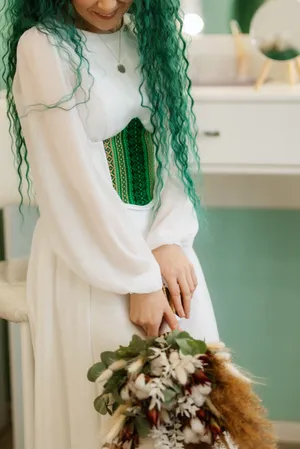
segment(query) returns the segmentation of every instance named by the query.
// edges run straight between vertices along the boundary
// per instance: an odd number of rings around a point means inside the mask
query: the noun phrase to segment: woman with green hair
[[[35,410],[32,449],[95,449],[100,447],[104,424],[102,416],[99,422],[92,406],[96,388],[86,380],[86,372],[102,352],[128,342],[134,333],[158,335],[166,324],[173,330],[179,326],[198,338],[214,341],[219,339],[213,310],[201,268],[192,248],[198,225],[195,209],[198,203],[192,173],[198,166],[195,125],[187,73],[186,44],[181,32],[182,22],[179,0],[11,0],[6,13],[8,28],[5,81],[7,88],[8,113],[15,142],[15,158],[20,179],[20,193],[27,183],[29,193],[34,189],[40,213],[33,240],[27,280],[27,298],[35,361]],[[164,282],[171,292],[172,309],[162,290]]]

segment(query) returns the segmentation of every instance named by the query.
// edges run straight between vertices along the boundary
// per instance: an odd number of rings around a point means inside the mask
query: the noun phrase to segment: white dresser
[[[204,177],[204,200],[207,205],[218,206],[294,208],[300,208],[300,86],[292,87],[286,84],[273,84],[264,86],[260,92],[256,92],[253,87],[228,87],[224,88],[198,87],[194,88],[195,107],[199,129],[199,146]]]
[[[194,96],[196,103],[196,114],[200,130],[199,143],[203,170],[207,173],[237,173],[260,174],[300,174],[300,87],[293,88],[287,85],[270,85],[257,92],[251,87],[217,88],[194,88]]]

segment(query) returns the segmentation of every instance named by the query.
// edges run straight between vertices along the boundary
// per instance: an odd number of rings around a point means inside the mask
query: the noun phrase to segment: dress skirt
[[[107,350],[114,350],[120,345],[127,345],[133,334],[143,335],[142,331],[130,322],[128,296],[111,293],[93,288],[72,272],[64,262],[54,254],[41,218],[36,227],[33,242],[28,275],[27,292],[30,326],[35,358],[34,439],[32,449],[101,449],[106,417],[100,416],[94,409],[93,402],[97,395],[97,386],[87,380],[87,371],[92,364],[99,360],[100,353]],[[183,248],[195,268],[198,279],[198,286],[193,298],[190,320],[181,320],[180,326],[196,338],[216,342],[219,338],[214,313],[202,270],[192,247]],[[152,223],[154,214],[152,205],[140,207],[127,205],[136,232],[140,233],[146,238]],[[144,446],[153,446],[148,442]]]

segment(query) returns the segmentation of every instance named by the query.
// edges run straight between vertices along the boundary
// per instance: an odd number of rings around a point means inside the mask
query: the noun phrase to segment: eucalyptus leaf
[[[179,348],[184,355],[192,355],[192,351],[191,344],[190,345],[191,340],[182,338],[176,338],[176,343],[178,344]]]
[[[113,403],[112,407],[112,411],[114,414],[116,410],[117,410],[119,406],[119,404],[115,402],[116,403]]]
[[[189,333],[184,331],[182,331],[176,336],[176,340],[178,339],[182,339],[193,340],[193,339]]]
[[[133,351],[137,351],[137,353],[139,353],[147,348],[147,341],[143,339],[137,335],[133,335],[132,339],[129,346]]]
[[[140,355],[144,354],[148,347],[150,343],[148,340],[145,340],[138,336],[139,335],[134,335],[129,345],[130,346],[124,347],[126,346],[120,346],[116,353],[117,358],[132,359]]]
[[[125,369],[114,372],[113,376],[109,379],[105,385],[105,389],[104,392],[105,394],[112,393],[116,390],[119,391],[123,385],[127,378],[127,373]]]
[[[107,399],[106,397],[102,395],[97,397],[94,402],[94,406],[97,412],[101,414],[102,415],[106,415],[108,412],[107,403]]]
[[[151,429],[150,424],[147,419],[140,416],[136,416],[134,420],[135,426],[140,438],[146,438],[148,435]]]
[[[201,354],[205,354],[207,351],[207,346],[205,342],[200,340],[194,340],[193,342],[193,346],[196,352],[194,355]]]
[[[131,348],[133,347],[128,347],[120,346],[116,353],[117,357],[121,359],[131,359],[136,357],[139,355],[140,351],[136,351],[138,350]]]
[[[101,358],[102,364],[103,362],[105,366],[108,367],[115,361],[117,360],[117,356],[115,352],[108,351],[101,353]]]
[[[117,388],[115,388],[111,393],[116,404],[117,403],[118,405],[123,404],[124,404],[124,400],[121,397],[119,393],[119,389]]]
[[[181,351],[184,355],[190,355],[194,356],[200,354],[205,354],[207,350],[207,346],[206,345],[203,341],[191,339],[178,338],[176,341]]]
[[[95,364],[89,369],[87,376],[89,381],[94,382],[95,382],[98,378],[106,368],[106,366],[103,362],[99,362]]]
[[[175,398],[176,398],[177,394],[177,392],[173,389],[169,388],[165,390],[164,391],[164,401],[167,405],[168,404],[172,403]]]
[[[166,337],[166,341],[168,345],[173,346],[176,341],[176,339],[179,335],[182,332],[178,330],[174,330],[173,332],[169,333]]]
[[[182,394],[182,386],[179,384],[174,384],[176,383],[172,384],[172,387],[169,387],[177,393],[175,394]]]

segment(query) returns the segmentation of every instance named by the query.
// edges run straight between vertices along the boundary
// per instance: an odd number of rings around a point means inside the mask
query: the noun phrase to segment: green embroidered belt
[[[154,147],[151,133],[145,129],[140,120],[135,117],[126,128],[115,136],[105,140],[104,145],[110,173],[113,185],[123,202],[129,204],[142,206],[148,204],[152,201],[155,177],[154,158]]]

